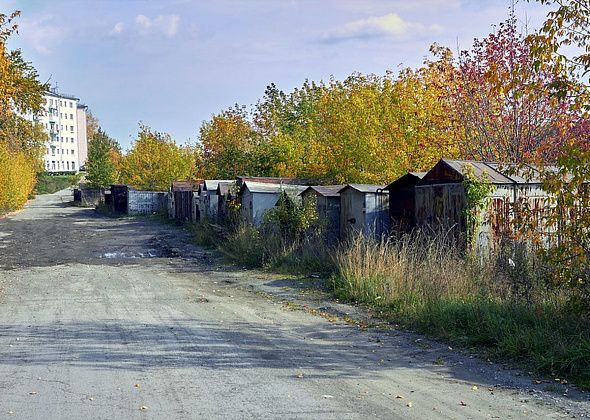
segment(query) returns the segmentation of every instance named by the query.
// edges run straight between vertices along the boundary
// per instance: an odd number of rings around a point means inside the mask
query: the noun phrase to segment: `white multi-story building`
[[[44,95],[43,111],[34,119],[42,124],[49,135],[49,140],[46,146],[45,154],[43,158],[46,172],[78,172],[85,163],[87,156],[86,111],[87,107],[79,103],[79,98],[66,94],[58,93],[55,88]]]

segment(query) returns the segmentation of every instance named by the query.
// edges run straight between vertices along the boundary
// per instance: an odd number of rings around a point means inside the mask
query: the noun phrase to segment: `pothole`
[[[106,252],[100,255],[100,258],[111,259],[136,259],[155,258],[170,257],[170,253],[162,252],[161,250],[153,249],[149,249],[144,251],[132,252],[114,251]]]

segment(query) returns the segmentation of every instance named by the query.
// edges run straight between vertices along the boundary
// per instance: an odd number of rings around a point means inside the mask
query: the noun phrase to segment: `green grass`
[[[59,175],[39,174],[37,182],[35,189],[34,194],[38,195],[47,194],[51,194],[77,184],[80,180],[81,176],[79,175]]]

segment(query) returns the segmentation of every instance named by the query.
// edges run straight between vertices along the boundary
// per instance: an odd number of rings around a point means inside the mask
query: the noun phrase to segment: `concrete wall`
[[[78,167],[85,165],[88,155],[88,148],[86,112],[86,108],[83,106],[78,106],[76,111],[77,119],[77,134],[78,156]]]
[[[166,213],[168,204],[167,203],[167,192],[142,191],[138,191],[130,189],[128,193],[128,214],[131,215],[145,214]]]
[[[95,207],[104,201],[104,189],[100,188],[76,188],[74,191],[74,203],[79,206],[84,207]]]

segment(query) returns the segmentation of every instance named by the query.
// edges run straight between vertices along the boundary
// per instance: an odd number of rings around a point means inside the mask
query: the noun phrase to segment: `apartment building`
[[[79,103],[79,98],[72,95],[59,93],[55,88],[44,95],[44,110],[34,119],[43,125],[49,136],[48,141],[43,159],[46,172],[78,172],[85,163],[87,156],[86,111],[87,107]]]

